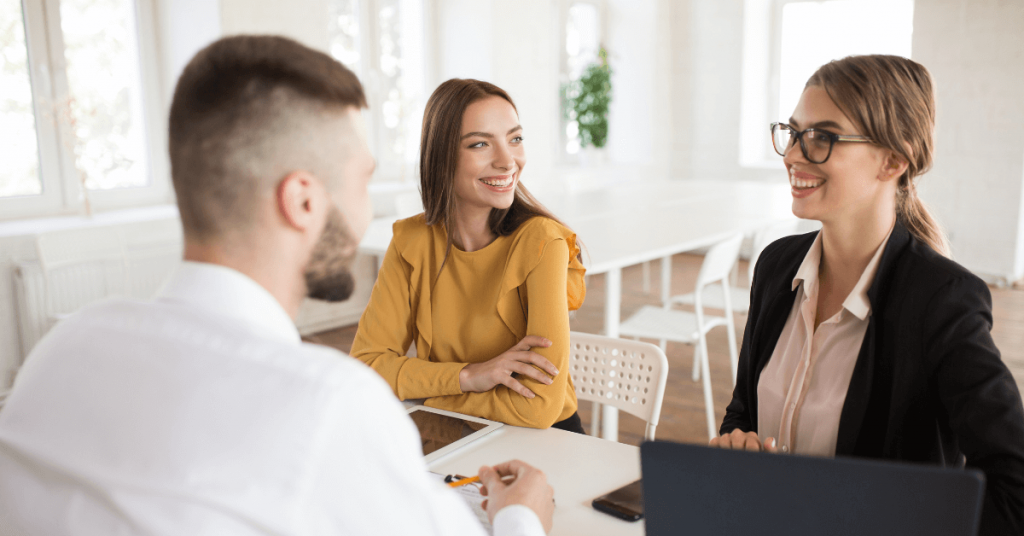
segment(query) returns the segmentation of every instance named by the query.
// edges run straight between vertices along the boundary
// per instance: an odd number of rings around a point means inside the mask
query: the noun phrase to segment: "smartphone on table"
[[[643,517],[642,480],[638,480],[593,500],[592,505],[597,510],[628,521],[637,521]]]

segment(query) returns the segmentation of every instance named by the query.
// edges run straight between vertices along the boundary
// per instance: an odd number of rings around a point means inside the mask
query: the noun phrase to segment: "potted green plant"
[[[568,119],[577,121],[581,147],[587,160],[596,160],[603,159],[603,150],[608,138],[608,111],[612,96],[611,76],[612,71],[608,62],[608,53],[604,47],[600,47],[598,54],[598,61],[588,66],[578,80],[572,81],[563,88],[563,107]],[[601,155],[594,159],[595,152]]]

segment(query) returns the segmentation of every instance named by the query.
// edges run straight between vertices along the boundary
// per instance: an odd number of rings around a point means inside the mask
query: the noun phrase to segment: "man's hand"
[[[506,506],[517,504],[527,506],[536,513],[547,533],[551,530],[554,505],[553,488],[549,485],[543,472],[519,460],[514,460],[492,467],[481,467],[478,474],[483,484],[480,491],[482,495],[488,497],[482,504],[492,524],[496,514]]]
[[[559,374],[557,369],[548,359],[529,350],[534,347],[550,347],[552,342],[540,336],[527,336],[507,351],[485,362],[468,365],[461,370],[459,375],[460,387],[463,392],[486,392],[501,384],[527,398],[534,398],[535,394],[511,375],[515,373],[531,378],[548,386],[554,381],[550,378]]]
[[[771,453],[776,453],[777,441],[773,438],[768,438],[763,446],[756,432],[743,432],[738,429],[734,429],[731,433],[721,436],[712,438],[708,446],[726,449],[743,450],[758,452],[765,451]]]

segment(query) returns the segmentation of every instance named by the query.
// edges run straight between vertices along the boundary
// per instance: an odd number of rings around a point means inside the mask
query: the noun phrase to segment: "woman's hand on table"
[[[777,441],[773,438],[767,438],[763,446],[756,432],[744,432],[738,429],[734,429],[731,433],[712,438],[709,443],[709,446],[718,448],[759,452],[763,451],[771,453],[775,453],[777,448]]]
[[[485,362],[470,364],[463,368],[459,375],[460,387],[463,392],[486,392],[501,384],[527,398],[534,398],[535,394],[512,376],[516,373],[549,386],[558,372],[557,368],[548,359],[530,350],[534,347],[549,347],[552,343],[548,339],[538,336],[527,336],[507,351]]]
[[[496,514],[503,508],[510,505],[523,505],[534,511],[540,520],[546,533],[551,530],[554,507],[554,489],[548,484],[545,473],[517,459],[490,467],[481,467],[478,473],[482,483],[480,494],[488,498],[481,503],[492,524]]]

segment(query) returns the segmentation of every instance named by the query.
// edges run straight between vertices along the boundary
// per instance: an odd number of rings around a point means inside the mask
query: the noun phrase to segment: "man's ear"
[[[306,171],[293,171],[283,178],[275,192],[278,211],[283,221],[288,225],[300,231],[305,231],[321,225],[327,211],[326,197],[322,185],[318,179]]]
[[[878,177],[881,181],[885,182],[899,178],[904,174],[909,166],[909,162],[901,155],[891,150],[887,151],[882,163],[882,168],[879,173]]]

